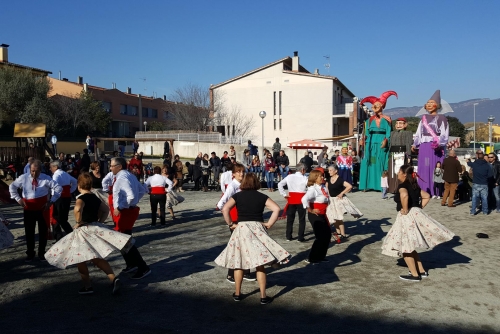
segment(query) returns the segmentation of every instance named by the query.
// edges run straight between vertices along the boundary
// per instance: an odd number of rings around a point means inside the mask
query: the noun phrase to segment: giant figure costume
[[[441,101],[440,90],[437,90],[428,101],[424,107],[428,114],[424,114],[417,129],[412,149],[418,148],[418,183],[421,189],[427,192],[432,196],[437,195],[434,191],[433,183],[433,173],[437,162],[440,161],[442,163],[445,156],[445,151],[449,136],[449,129],[448,122],[445,116],[438,114],[438,110],[441,109]]]
[[[406,130],[408,124],[405,118],[398,118],[396,121],[396,130],[391,132],[390,141],[390,151],[388,171],[388,186],[389,184],[388,192],[393,193],[397,190],[398,184],[397,173],[402,165],[407,164],[411,156],[411,149],[413,142],[413,136],[412,132]]]
[[[365,123],[364,130],[364,154],[360,169],[359,190],[367,190],[369,189],[381,191],[381,180],[382,172],[388,169],[389,143],[391,128],[391,120],[389,116],[383,114],[382,112],[386,105],[387,98],[394,94],[397,97],[396,91],[387,91],[378,98],[373,96],[365,97],[360,103],[368,102],[372,104],[372,109],[375,113]]]

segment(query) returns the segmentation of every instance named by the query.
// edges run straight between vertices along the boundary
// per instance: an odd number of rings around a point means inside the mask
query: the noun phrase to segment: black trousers
[[[326,219],[326,216],[308,213],[308,218],[312,226],[316,239],[313,244],[310,251],[309,256],[309,261],[314,262],[318,262],[325,259],[331,238],[331,229]]]
[[[136,246],[134,245],[126,254],[124,251],[120,251],[125,261],[128,268],[137,267],[138,271],[142,271],[143,272],[148,270],[148,267],[146,263],[143,259]],[[132,235],[132,230],[127,230],[122,232],[129,235]]]
[[[32,211],[24,210],[24,223],[26,240],[27,246],[27,250],[26,254],[30,257],[34,257],[36,255],[35,248],[35,231],[36,223],[38,223],[39,244],[38,249],[38,255],[42,257],[45,253],[45,249],[47,244],[47,225],[43,216],[43,210],[37,211]]]
[[[299,223],[298,240],[304,240],[305,226],[305,219],[306,209],[303,208],[302,204],[289,204],[287,210],[287,214],[286,237],[288,239],[292,239],[293,227],[296,212],[298,213]]]
[[[69,223],[68,220],[71,202],[71,197],[65,198],[60,197],[54,204],[53,211],[53,215],[57,222],[54,228],[54,233],[56,240],[62,239],[62,228],[67,234],[72,233],[73,229]]]
[[[227,277],[233,278],[234,280],[234,269],[228,269]],[[246,275],[250,274],[250,270],[249,269],[245,269],[247,270],[244,270],[244,275]],[[233,231],[234,230],[229,229],[231,236],[233,232]]]
[[[159,195],[151,194],[150,197],[151,211],[151,215],[152,225],[156,225],[156,214],[158,206],[159,204],[160,210],[160,221],[161,225],[165,225],[165,218],[166,198],[166,194],[157,194]]]

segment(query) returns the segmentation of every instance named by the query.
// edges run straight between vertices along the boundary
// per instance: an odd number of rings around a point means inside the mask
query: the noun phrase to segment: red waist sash
[[[326,211],[328,206],[328,203],[324,203],[310,202],[310,205],[311,209],[317,209],[321,212],[318,213],[321,215],[326,215]]]
[[[31,211],[36,211],[43,210],[48,200],[46,195],[42,197],[31,199],[24,199],[24,201],[26,205],[24,209],[24,210]]]
[[[61,198],[70,198],[71,196],[71,191],[70,193],[71,187],[70,185],[64,185],[66,186],[62,186],[62,189]]]
[[[287,199],[288,204],[302,204],[301,199],[302,201],[302,198],[305,194],[306,193],[298,192],[289,192],[289,195]]]
[[[124,232],[132,229],[139,215],[140,208],[136,206],[131,208],[122,209],[117,216],[114,216],[113,220],[115,223],[114,231],[115,230],[120,232]]]
[[[151,187],[151,195],[163,195],[166,193],[165,189],[166,191],[165,187],[157,186],[153,187]]]
[[[238,212],[236,208],[236,206],[234,206],[230,211],[229,213],[232,221],[234,222],[238,222]]]

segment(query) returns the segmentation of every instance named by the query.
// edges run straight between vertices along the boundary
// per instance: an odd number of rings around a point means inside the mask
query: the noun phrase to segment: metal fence
[[[224,144],[237,144],[241,145],[248,140],[244,138],[239,136],[224,136],[220,133],[156,133],[137,133],[134,138],[139,140],[158,139],[164,139],[171,138],[178,141],[205,142]]]

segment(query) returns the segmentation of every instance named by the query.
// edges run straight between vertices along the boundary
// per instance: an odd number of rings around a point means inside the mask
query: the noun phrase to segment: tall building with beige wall
[[[365,120],[367,116],[366,110],[359,106],[358,98],[336,77],[327,75],[320,75],[318,71],[311,73],[300,65],[297,51],[293,57],[286,57],[246,73],[210,87],[212,99],[219,98],[226,111],[239,110],[243,115],[254,118],[255,125],[250,136],[259,147],[262,142],[262,121],[259,115],[259,111],[266,111],[267,116],[263,119],[264,137],[264,147],[270,147],[278,136],[283,145],[302,139],[317,139],[353,135],[359,123]],[[230,124],[221,124],[230,128]]]

